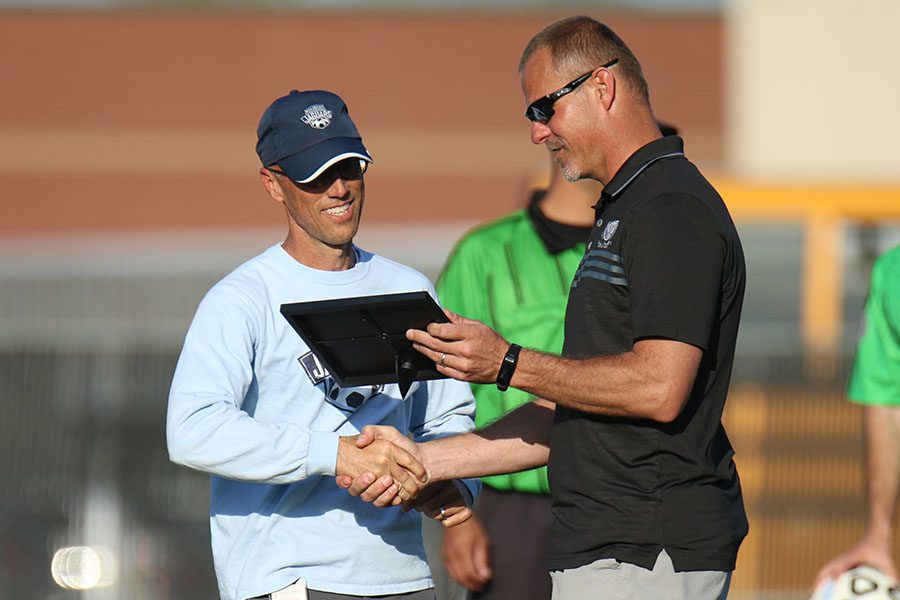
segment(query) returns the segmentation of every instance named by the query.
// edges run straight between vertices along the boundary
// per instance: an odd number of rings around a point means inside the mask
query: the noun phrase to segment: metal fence
[[[117,268],[9,268],[0,281],[0,387],[4,400],[0,438],[0,598],[189,599],[216,596],[209,548],[207,476],[169,463],[164,434],[166,395],[183,335],[195,307],[205,290],[230,267],[235,247],[204,266],[146,269],[130,258]],[[734,581],[734,598],[804,598],[816,568],[861,533],[863,522],[859,412],[843,398],[856,322],[850,317],[845,325],[847,342],[830,358],[811,361],[796,343],[796,310],[785,308],[796,295],[790,270],[801,264],[790,252],[798,231],[743,228],[751,276],[757,282],[748,294],[748,304],[726,424],[737,452],[751,525]],[[849,234],[844,278],[855,286],[846,299],[849,315],[862,306],[869,257],[855,247]],[[441,265],[420,265],[433,277]]]

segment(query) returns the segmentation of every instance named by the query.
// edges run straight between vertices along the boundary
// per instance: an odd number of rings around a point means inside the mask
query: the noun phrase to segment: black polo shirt
[[[732,448],[721,422],[732,366],[745,283],[745,267],[741,245],[734,224],[720,196],[684,155],[682,139],[674,136],[655,140],[633,153],[607,185],[596,208],[596,221],[585,255],[573,279],[566,314],[564,356],[582,358],[630,351],[636,341],[646,338],[663,338],[685,342],[704,350],[693,390],[680,416],[670,425],[634,419],[601,417],[558,406],[552,436],[549,471],[555,517],[548,548],[549,567],[554,570],[578,567],[606,557],[652,569],[661,548],[668,552],[677,571],[733,570],[739,546],[748,529]]]

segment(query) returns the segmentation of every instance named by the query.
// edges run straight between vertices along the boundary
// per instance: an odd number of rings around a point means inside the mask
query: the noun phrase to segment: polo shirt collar
[[[625,161],[603,190],[603,196],[615,197],[622,193],[645,169],[658,160],[679,156],[684,156],[683,141],[679,136],[667,136],[655,140],[641,147]]]

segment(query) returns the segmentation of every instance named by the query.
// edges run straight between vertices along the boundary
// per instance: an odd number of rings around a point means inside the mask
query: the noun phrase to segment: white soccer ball
[[[368,399],[382,392],[384,387],[383,385],[373,385],[344,388],[340,388],[330,377],[325,383],[327,401],[343,410],[352,412],[359,408]]]
[[[809,600],[900,600],[900,583],[893,581],[878,569],[866,566],[860,566],[841,573],[836,579],[823,582],[814,592]]]

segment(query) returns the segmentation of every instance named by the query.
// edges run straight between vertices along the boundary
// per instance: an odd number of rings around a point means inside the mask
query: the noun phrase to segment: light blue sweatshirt
[[[304,266],[276,245],[236,269],[211,289],[201,303],[188,332],[170,390],[166,434],[172,461],[212,474],[210,523],[213,556],[222,599],[237,600],[270,593],[304,577],[311,589],[353,595],[378,595],[408,592],[432,587],[421,536],[419,512],[372,506],[336,487],[334,477],[339,436],[357,435],[366,424],[386,424],[424,440],[472,430],[475,405],[468,384],[451,380],[415,382],[404,400],[395,385],[353,388],[367,398],[355,411],[346,404],[348,390],[341,390],[334,400],[326,396],[337,386],[331,378],[321,381],[302,366],[309,349],[278,310],[285,303],[424,290],[434,295],[430,281],[415,270],[357,249],[357,264],[347,271],[320,271]],[[466,486],[472,497],[478,493],[478,483],[467,479]]]

